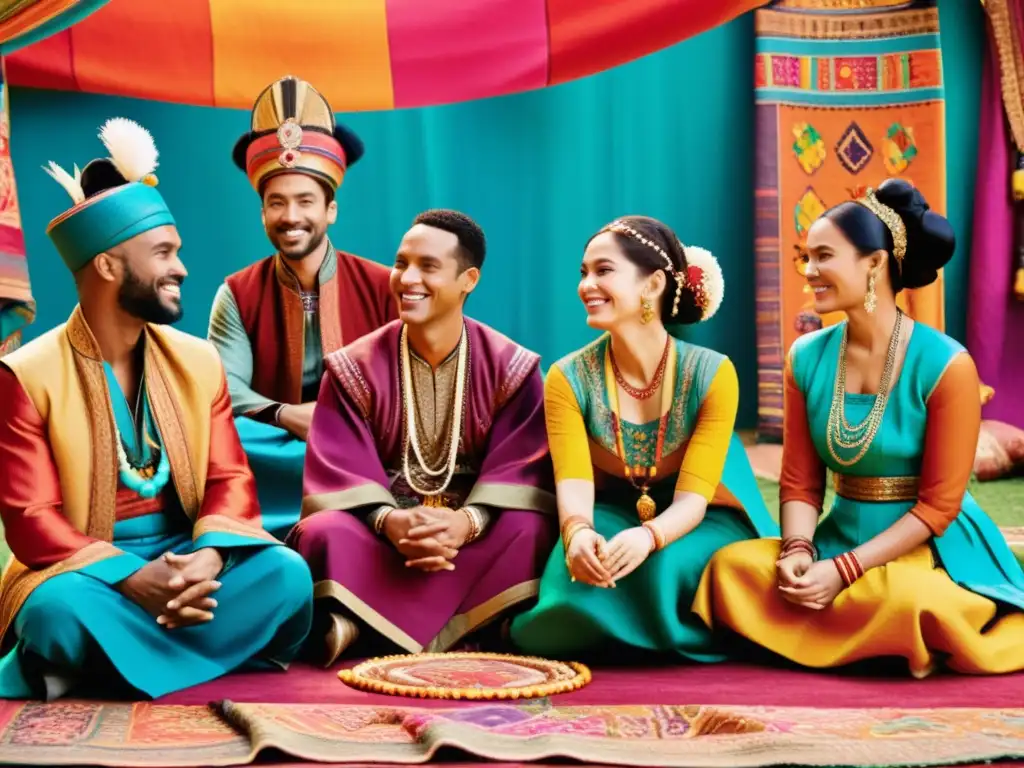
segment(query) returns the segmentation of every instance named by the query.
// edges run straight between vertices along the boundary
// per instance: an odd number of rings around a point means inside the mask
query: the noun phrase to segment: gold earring
[[[873,271],[869,273],[868,287],[864,302],[864,308],[869,314],[873,314],[875,312],[877,301],[875,286],[875,273]]]
[[[641,302],[641,321],[644,325],[650,323],[654,318],[654,312],[653,305],[648,297],[643,296]]]

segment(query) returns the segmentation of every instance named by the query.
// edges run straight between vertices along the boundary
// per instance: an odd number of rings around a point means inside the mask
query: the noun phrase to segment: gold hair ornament
[[[617,220],[608,225],[605,230],[625,235],[637,241],[654,250],[665,262],[665,271],[672,276],[675,281],[676,285],[671,317],[675,317],[678,313],[678,309],[683,283],[683,276],[677,272],[670,258],[664,249],[624,222]]]
[[[879,201],[873,189],[869,187],[864,195],[856,198],[856,202],[872,211],[885,225],[890,231],[893,241],[893,255],[896,260],[899,272],[902,273],[902,263],[906,254],[907,244],[907,234],[905,224],[900,216],[890,207]]]
[[[676,286],[671,317],[677,317],[678,307],[684,282],[692,294],[697,304],[702,310],[700,322],[710,319],[718,310],[724,297],[724,280],[720,266],[712,254],[705,249],[694,246],[686,246],[680,242],[680,247],[684,252],[687,263],[687,272],[685,276],[677,271],[670,258],[664,249],[621,220],[615,220],[602,231],[613,231],[627,236],[654,250],[665,262],[664,270],[673,277]]]

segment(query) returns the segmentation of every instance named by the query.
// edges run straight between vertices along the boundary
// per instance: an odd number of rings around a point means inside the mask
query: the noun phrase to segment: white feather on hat
[[[81,172],[77,165],[73,166],[74,173],[74,177],[53,161],[49,161],[49,165],[43,167],[44,171],[49,175],[66,190],[76,205],[85,201],[85,193],[82,187],[81,180]]]
[[[158,152],[152,136],[149,131],[135,121],[126,118],[116,117],[107,121],[100,130],[99,137],[109,152],[111,161],[124,178],[130,182],[138,182],[153,174],[157,166]]]

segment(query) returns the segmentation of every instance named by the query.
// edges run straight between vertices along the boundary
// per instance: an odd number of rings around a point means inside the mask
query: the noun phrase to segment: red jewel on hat
[[[293,150],[289,149],[281,153],[279,157],[279,161],[282,166],[288,168],[294,167],[297,162],[299,157],[299,153]]]

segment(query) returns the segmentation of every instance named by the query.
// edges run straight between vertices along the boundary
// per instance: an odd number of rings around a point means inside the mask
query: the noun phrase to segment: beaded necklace
[[[152,448],[161,454],[154,472],[151,461],[140,467],[132,466],[125,449],[125,441],[117,427],[115,417],[115,444],[118,461],[119,475],[121,482],[130,490],[147,499],[153,498],[161,492],[170,478],[170,466],[166,451],[153,441],[149,441]],[[138,444],[147,439],[145,419],[145,411],[142,406],[145,398],[145,372],[139,384],[134,412],[129,410]],[[142,430],[138,427],[141,420]],[[129,405],[125,398],[125,406]]]
[[[468,358],[468,335],[464,329],[459,343],[456,376],[456,387],[453,405],[455,409],[448,444],[448,456],[446,462],[438,468],[430,467],[424,457],[420,447],[416,415],[416,403],[412,380],[410,351],[407,334],[407,326],[403,325],[400,337],[400,359],[402,370],[402,397],[405,425],[405,434],[403,442],[403,475],[410,489],[422,497],[426,506],[443,506],[443,493],[451,482],[456,466],[465,408],[465,383]],[[414,482],[410,466],[410,445],[420,471],[431,478],[445,477],[435,490],[422,489]]]
[[[653,466],[630,465],[627,455],[620,412],[617,383],[612,370],[610,341],[605,356],[606,387],[611,408],[611,416],[612,428],[615,435],[617,455],[623,464],[625,477],[641,494],[636,503],[637,514],[642,522],[653,520],[657,512],[657,504],[649,494],[650,484],[656,476],[657,466],[662,459],[674,387],[675,361],[675,346],[669,343],[669,351],[665,365],[665,369],[668,373],[661,382],[660,414]]]
[[[891,381],[900,339],[902,312],[897,309],[897,315],[887,351],[885,364],[873,406],[863,421],[857,425],[850,425],[845,416],[846,392],[846,351],[848,335],[848,324],[843,329],[833,393],[827,425],[826,441],[830,455],[837,464],[846,467],[852,466],[861,460],[869,449],[882,421],[889,397]],[[838,449],[860,449],[852,459],[840,458]]]

